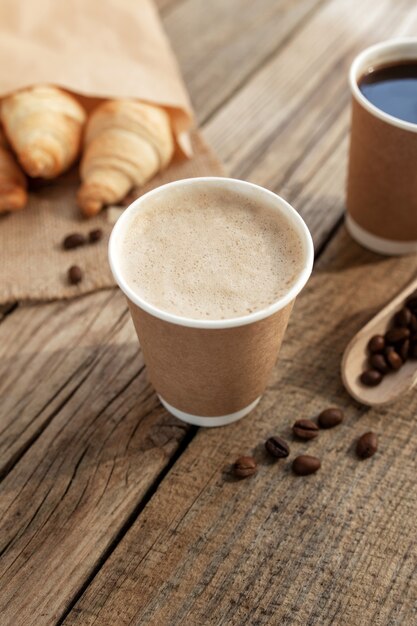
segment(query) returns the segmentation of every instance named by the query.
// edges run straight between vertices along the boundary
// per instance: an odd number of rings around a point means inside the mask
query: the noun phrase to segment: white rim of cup
[[[148,192],[129,205],[118,219],[112,230],[109,242],[109,262],[115,280],[128,299],[148,313],[164,321],[183,326],[206,329],[221,329],[241,326],[261,320],[284,308],[288,304],[295,299],[305,285],[311,273],[314,260],[314,248],[311,235],[303,219],[292,206],[276,194],[260,186],[242,180],[223,177],[197,177],[175,181],[158,187]],[[243,191],[248,188],[254,189],[274,200],[276,206],[289,220],[296,229],[301,238],[304,249],[306,261],[296,281],[287,294],[269,306],[244,316],[222,319],[200,319],[181,316],[163,310],[151,304],[136,294],[129,286],[123,276],[118,263],[117,239],[132,217],[148,199],[171,188],[187,185],[192,185],[198,183],[232,184],[239,187]]]
[[[400,119],[384,112],[369,101],[361,92],[358,85],[358,80],[364,73],[368,71],[374,66],[376,67],[383,64],[403,60],[417,60],[417,38],[398,38],[385,41],[374,45],[363,50],[354,60],[350,68],[349,77],[350,88],[352,94],[359,103],[374,116],[394,126],[408,131],[417,132],[417,124]]]

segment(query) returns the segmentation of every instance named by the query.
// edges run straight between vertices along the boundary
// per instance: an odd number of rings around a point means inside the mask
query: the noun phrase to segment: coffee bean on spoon
[[[300,455],[293,460],[292,467],[294,473],[300,476],[304,476],[309,475],[316,472],[321,467],[321,463],[319,459],[313,456],[307,455]]]
[[[394,326],[397,327],[408,327],[411,321],[412,315],[411,310],[406,307],[404,307],[394,315]]]
[[[81,246],[85,244],[86,242],[86,238],[80,233],[73,233],[65,237],[62,244],[64,249],[73,249]]]
[[[416,315],[412,314],[411,317],[410,322],[408,326],[410,330],[411,335],[417,333],[417,319]]]
[[[385,339],[387,344],[392,345],[398,344],[402,342],[410,337],[410,330],[405,327],[395,327],[385,332]]]
[[[308,419],[300,419],[295,422],[292,428],[293,434],[297,437],[301,439],[308,440],[312,439],[318,436],[319,432],[319,427],[312,421]]]
[[[375,454],[378,448],[378,440],[377,436],[374,432],[370,431],[363,434],[358,440],[356,446],[356,452],[359,457],[363,459],[369,458]]]
[[[257,471],[257,465],[256,461],[253,457],[247,456],[240,456],[235,462],[233,466],[233,471],[235,475],[240,478],[245,478],[254,475]]]
[[[363,385],[367,386],[372,387],[376,386],[380,384],[383,378],[383,374],[379,371],[375,369],[366,369],[360,376],[360,381]]]
[[[277,436],[274,436],[267,439],[265,443],[265,448],[270,454],[276,458],[284,458],[288,456],[290,451],[288,444],[285,440]]]
[[[387,374],[390,370],[390,368],[388,364],[384,355],[382,354],[372,354],[369,359],[369,363],[372,369],[376,369],[377,370],[383,374]]]
[[[409,353],[409,357],[413,359],[417,359],[417,342],[415,343],[411,343]]]
[[[318,416],[318,422],[320,427],[325,429],[334,427],[338,425],[342,422],[344,418],[344,414],[342,410],[336,407],[332,407],[322,411]]]
[[[374,353],[379,353],[383,351],[385,347],[385,339],[383,335],[375,335],[369,340],[368,344],[368,348],[369,352]]]
[[[400,369],[403,365],[403,361],[400,356],[393,347],[389,346],[385,349],[385,358],[392,370],[396,371]]]
[[[399,348],[398,353],[404,363],[408,358],[409,356],[410,346],[410,340],[406,339],[401,345]]]
[[[73,285],[77,284],[81,282],[83,277],[82,271],[79,266],[74,265],[69,268],[68,273],[68,279],[69,283]]]
[[[416,290],[407,297],[406,301],[406,305],[414,314],[417,313],[417,290]]]

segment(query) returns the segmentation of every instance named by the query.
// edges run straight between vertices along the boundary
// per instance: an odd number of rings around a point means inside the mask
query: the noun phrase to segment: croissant
[[[71,95],[57,88],[50,86],[36,86],[19,91],[7,97],[1,103],[1,119],[7,136],[24,170],[32,177],[53,178],[57,176],[69,167],[76,158],[80,147],[82,130],[86,117],[85,111]]]
[[[5,137],[0,127],[0,213],[8,211],[12,211],[21,209],[25,207],[27,203],[26,180],[25,176],[15,159],[8,145]]]
[[[116,203],[123,199],[133,186],[142,186],[170,162],[174,149],[174,142],[168,114],[161,107],[130,100],[111,100],[103,103],[94,110],[86,124],[85,145],[80,170],[82,183],[77,194],[78,203],[85,215],[92,216],[99,212],[103,206]]]

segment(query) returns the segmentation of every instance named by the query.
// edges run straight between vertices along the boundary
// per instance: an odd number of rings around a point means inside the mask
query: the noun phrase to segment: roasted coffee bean
[[[376,335],[372,337],[371,338],[368,343],[368,350],[372,353],[377,353],[382,352],[385,347],[385,340],[384,336],[380,335]]]
[[[410,337],[410,330],[405,327],[396,327],[387,331],[385,335],[386,343],[391,345],[395,345],[402,342]]]
[[[276,458],[284,458],[288,456],[290,451],[289,447],[286,441],[281,438],[277,436],[273,436],[268,439],[265,443],[265,448],[270,454]]]
[[[317,471],[321,467],[321,463],[319,459],[315,457],[308,455],[302,455],[295,458],[293,462],[292,467],[294,473],[300,476],[305,476],[313,473]]]
[[[101,228],[96,228],[98,229],[94,229],[89,232],[89,242],[91,243],[95,243],[101,240],[103,236],[103,232]]]
[[[378,448],[378,440],[377,436],[374,432],[370,431],[361,436],[358,440],[356,446],[356,452],[359,457],[363,459],[369,458],[374,455]]]
[[[404,363],[407,359],[409,355],[410,347],[410,340],[406,339],[401,345],[399,348],[398,353]]]
[[[403,361],[400,356],[393,347],[388,346],[385,350],[385,358],[392,370],[396,371],[400,369],[403,365]]]
[[[242,478],[248,477],[255,474],[257,470],[257,464],[254,458],[249,456],[241,456],[236,460],[234,464],[233,469],[235,476]]]
[[[79,247],[85,244],[86,242],[86,238],[80,233],[74,233],[65,237],[62,244],[64,249],[71,249]]]
[[[394,326],[399,327],[408,327],[411,321],[412,314],[410,310],[406,307],[404,307],[394,315]]]
[[[318,436],[319,432],[319,427],[312,421],[308,419],[300,419],[295,422],[292,428],[294,435],[301,439],[308,440],[312,439]]]
[[[344,414],[342,410],[335,407],[331,407],[321,412],[318,416],[318,423],[321,428],[330,428],[334,427],[338,425],[342,422],[344,418]]]
[[[387,374],[390,370],[390,368],[383,354],[372,354],[369,359],[369,363],[372,369],[376,369],[377,370],[383,374]]]
[[[363,385],[371,387],[376,386],[380,384],[383,378],[381,372],[375,369],[368,369],[363,372],[360,376],[360,381]]]
[[[69,283],[74,285],[80,283],[82,280],[82,276],[83,278],[82,272],[79,266],[74,265],[69,268],[68,273],[68,279]]]
[[[411,317],[409,325],[409,327],[411,335],[412,336],[417,333],[417,319],[416,315],[412,314]]]

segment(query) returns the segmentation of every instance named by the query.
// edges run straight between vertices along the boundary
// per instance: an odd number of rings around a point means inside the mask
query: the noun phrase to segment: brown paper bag
[[[187,133],[192,123],[192,110],[177,64],[153,3],[149,0],[38,0],[31,2],[24,0],[0,0],[0,60],[1,64],[0,97],[22,88],[36,84],[53,84],[85,97],[93,97],[92,103],[87,101],[88,108],[96,103],[98,98],[135,98],[164,106],[170,114],[173,130],[179,144],[185,152],[190,153]]]

